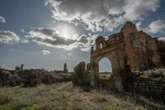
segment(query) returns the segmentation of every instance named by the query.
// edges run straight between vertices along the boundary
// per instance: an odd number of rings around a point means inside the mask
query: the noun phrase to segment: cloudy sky
[[[62,69],[65,62],[67,62],[70,71],[80,61],[85,61],[89,62],[90,54],[89,56],[90,46],[94,45],[94,41],[96,37],[100,35],[105,36],[109,36],[114,33],[118,32],[125,22],[129,20],[133,22],[137,25],[138,29],[143,30],[154,37],[160,37],[160,39],[164,39],[165,31],[165,0],[98,0],[0,0],[0,66],[7,68],[13,68],[17,65],[24,64],[26,68],[34,68],[57,69]],[[105,62],[103,62],[103,68],[107,68]]]

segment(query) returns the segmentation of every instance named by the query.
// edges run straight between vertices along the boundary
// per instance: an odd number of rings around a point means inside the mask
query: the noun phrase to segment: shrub
[[[52,76],[54,75],[52,75],[47,72],[43,70],[23,70],[25,71],[20,71],[18,74],[22,80],[23,84],[25,87],[28,86],[37,86],[35,85],[43,83],[46,84],[51,84],[55,82],[57,80]]]
[[[19,85],[21,80],[20,81],[20,77],[16,74],[9,71],[0,71],[0,86],[14,86]]]
[[[90,88],[92,88],[96,86],[95,82],[96,84],[96,78],[97,80],[96,74],[93,73],[95,72],[88,72],[86,69],[86,67],[85,62],[80,62],[74,69],[75,72],[72,74],[72,81],[75,86],[78,86],[82,87],[87,90]]]

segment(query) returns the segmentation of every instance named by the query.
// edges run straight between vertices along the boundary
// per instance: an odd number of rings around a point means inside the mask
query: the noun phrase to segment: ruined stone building
[[[112,35],[107,39],[101,36],[96,39],[96,42],[95,47],[91,47],[91,63],[95,63],[95,66],[93,67],[94,71],[99,72],[99,61],[104,57],[108,58],[111,61],[112,65],[112,71],[113,73],[118,72],[126,67],[126,65],[130,67],[131,71],[139,71],[148,69],[154,67],[159,67],[165,65],[165,42],[157,40],[157,39],[152,37],[146,33],[142,31],[138,31],[135,25],[131,22],[127,22],[123,27],[120,32]]]
[[[67,64],[68,63],[64,63],[64,73],[68,73]]]

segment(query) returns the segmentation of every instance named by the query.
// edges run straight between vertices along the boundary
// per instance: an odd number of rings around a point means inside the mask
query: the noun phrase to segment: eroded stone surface
[[[95,65],[93,68],[93,69],[95,72],[99,72],[99,67],[98,63],[101,58],[106,57],[111,61],[112,65],[112,72],[114,73],[118,73],[124,69],[125,69],[126,65],[129,65],[132,72],[133,71],[137,71],[146,70],[150,68],[159,67],[165,64],[164,58],[165,52],[165,43],[161,41],[159,41],[155,38],[153,38],[149,35],[146,33],[142,31],[138,31],[135,25],[131,22],[127,22],[123,27],[119,33],[111,35],[108,40],[105,40],[105,38],[101,36],[96,39],[96,43],[95,47],[92,47],[91,50],[91,63],[95,63]]]

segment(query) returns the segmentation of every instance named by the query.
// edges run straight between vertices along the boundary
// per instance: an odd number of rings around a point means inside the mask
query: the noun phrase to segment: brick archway
[[[110,59],[106,57],[104,57],[100,59],[98,63],[99,65],[99,73],[111,73],[112,71],[112,64]]]
[[[150,62],[152,62],[152,64],[155,68],[156,67],[161,65],[160,56],[158,52],[158,43],[157,39],[155,39],[149,36],[149,35],[142,31],[138,31],[135,25],[131,22],[127,22],[123,27],[119,33],[111,35],[106,41],[105,38],[101,36],[97,38],[95,42],[95,48],[96,46],[95,50],[94,47],[91,47],[91,64],[95,64],[94,65],[91,69],[97,73],[99,72],[99,68],[98,63],[101,58],[106,57],[110,59],[111,61],[112,66],[112,70],[113,74],[118,73],[122,70],[125,69],[126,65],[129,65],[132,72],[133,71],[137,71],[144,70],[148,68],[150,68]],[[152,53],[150,56],[149,53]]]
[[[96,47],[95,51],[92,47],[91,54],[91,62],[94,62],[95,64],[94,71],[98,73],[99,71],[99,62],[102,58],[106,57],[107,58],[111,61],[112,71],[112,73],[115,73],[120,70],[123,69],[124,65],[124,56],[126,55],[123,55],[124,51],[123,53],[124,48],[123,50],[123,44],[121,43],[120,42],[118,46],[117,44],[114,48],[113,45],[109,45],[107,41],[102,37],[98,37],[96,40]],[[103,47],[101,48],[100,49],[100,44],[103,44]]]
[[[99,63],[101,59],[106,58],[110,61],[108,62],[111,62],[111,69],[113,65],[112,66],[112,62],[111,58],[105,55],[106,56],[102,56],[98,57],[95,59],[95,63],[97,64],[97,72],[99,72]]]

